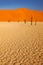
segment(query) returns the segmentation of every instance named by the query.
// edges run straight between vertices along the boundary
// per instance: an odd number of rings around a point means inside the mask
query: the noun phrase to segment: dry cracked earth
[[[32,24],[32,26],[30,22],[27,22],[26,24],[23,22],[18,22],[20,23],[16,22],[8,22],[10,23],[6,22],[0,22],[0,65],[43,65],[43,23],[41,22],[42,23],[38,22],[40,23],[37,22],[36,26],[35,23]]]

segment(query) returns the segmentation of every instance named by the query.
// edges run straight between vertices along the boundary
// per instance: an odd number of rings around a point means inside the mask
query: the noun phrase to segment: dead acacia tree
[[[10,20],[7,21],[10,22]]]
[[[36,24],[36,19],[35,21],[35,26]]]
[[[32,16],[31,18],[31,26],[32,24]]]
[[[25,25],[26,23],[26,18],[24,21]]]

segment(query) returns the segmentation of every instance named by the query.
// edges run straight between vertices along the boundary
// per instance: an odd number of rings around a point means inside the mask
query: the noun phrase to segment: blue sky
[[[0,9],[11,9],[24,8],[28,8],[34,10],[42,10],[43,12],[43,0],[0,0]]]

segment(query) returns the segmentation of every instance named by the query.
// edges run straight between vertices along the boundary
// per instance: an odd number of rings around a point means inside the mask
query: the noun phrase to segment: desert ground
[[[31,26],[31,23],[32,22],[26,22],[26,24],[23,22],[0,22],[0,65],[43,65],[43,22],[37,22],[35,26],[35,22],[34,21]]]

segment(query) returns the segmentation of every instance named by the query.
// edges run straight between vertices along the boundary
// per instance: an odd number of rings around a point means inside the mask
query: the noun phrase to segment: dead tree
[[[35,20],[35,24],[36,26],[36,22]]]
[[[7,21],[10,22],[10,20]]]
[[[31,18],[31,26],[32,24],[32,16]]]
[[[24,20],[25,25],[26,24],[26,20]]]
[[[36,19],[35,21],[35,26],[36,24]]]
[[[18,24],[20,22],[18,19]]]

